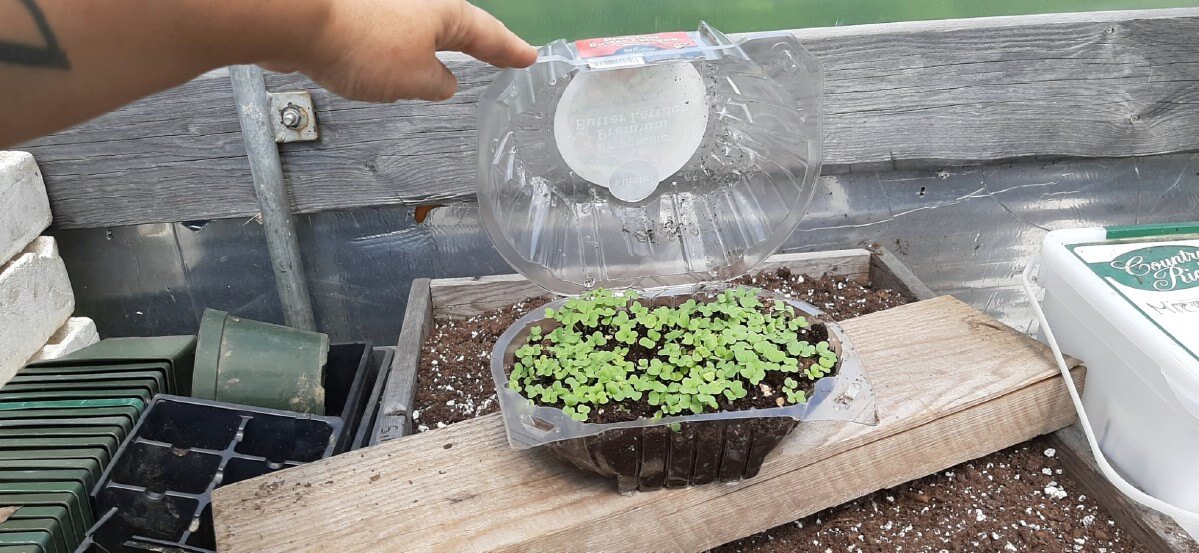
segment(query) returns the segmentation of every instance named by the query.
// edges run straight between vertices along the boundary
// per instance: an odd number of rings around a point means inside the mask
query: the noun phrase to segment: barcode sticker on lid
[[[638,66],[646,64],[644,55],[676,51],[697,46],[696,42],[688,32],[667,32],[644,35],[634,35],[580,40],[575,43],[581,59],[594,60],[589,62],[588,66],[595,69]]]
[[[611,68],[642,65],[646,62],[642,56],[623,56],[621,57],[611,58],[603,60],[599,60],[587,63],[589,67],[595,69]]]

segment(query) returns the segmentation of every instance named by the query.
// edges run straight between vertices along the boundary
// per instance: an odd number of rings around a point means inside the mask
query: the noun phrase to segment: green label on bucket
[[[1098,243],[1070,245],[1069,249],[1091,270],[1155,325],[1198,359],[1199,348],[1199,238],[1171,239],[1157,235],[1156,237]]]
[[[1109,261],[1104,261],[1087,264],[1101,277],[1110,278],[1125,286],[1148,291],[1164,291],[1183,290],[1199,286],[1199,247],[1175,244],[1140,248],[1124,253]]]

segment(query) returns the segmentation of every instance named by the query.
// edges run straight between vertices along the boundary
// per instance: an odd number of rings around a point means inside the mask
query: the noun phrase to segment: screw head
[[[293,129],[300,127],[303,121],[303,112],[299,107],[289,104],[288,106],[280,110],[280,119],[283,126]]]

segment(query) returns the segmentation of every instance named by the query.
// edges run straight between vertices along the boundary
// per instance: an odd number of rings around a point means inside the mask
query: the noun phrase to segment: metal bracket
[[[274,134],[275,143],[282,143],[308,141],[313,141],[319,138],[315,116],[315,111],[311,96],[308,91],[290,91],[288,92],[273,92],[268,94],[270,102],[270,111],[269,116]]]

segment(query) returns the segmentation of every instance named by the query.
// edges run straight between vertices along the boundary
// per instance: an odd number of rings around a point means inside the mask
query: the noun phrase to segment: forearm
[[[146,95],[183,82],[203,72],[223,65],[271,61],[292,49],[307,48],[299,39],[316,36],[330,14],[326,0],[0,0],[0,147],[15,144],[95,116]]]

